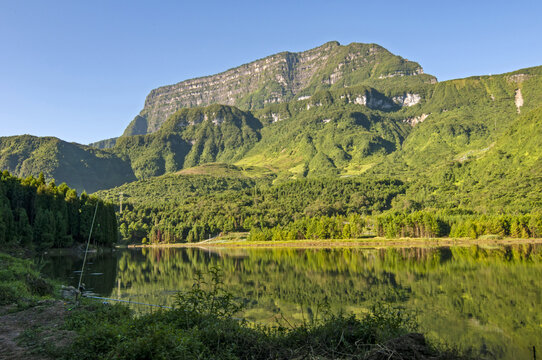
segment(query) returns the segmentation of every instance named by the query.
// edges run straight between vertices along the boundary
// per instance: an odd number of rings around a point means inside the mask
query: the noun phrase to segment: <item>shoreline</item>
[[[121,247],[124,248],[232,248],[323,248],[371,248],[404,247],[429,247],[452,246],[468,246],[477,245],[494,246],[524,244],[542,244],[542,239],[517,239],[513,238],[493,239],[447,238],[403,238],[399,239],[371,238],[372,239],[330,240],[303,240],[254,242],[244,241],[223,241],[219,240],[211,242],[185,243],[159,244],[134,244]]]

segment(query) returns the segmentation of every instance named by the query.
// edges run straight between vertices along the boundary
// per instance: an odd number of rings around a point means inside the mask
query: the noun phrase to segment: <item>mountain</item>
[[[95,148],[102,149],[112,148],[115,145],[118,138],[119,137],[115,137],[111,138],[102,140],[92,143],[91,143],[87,145]]]
[[[136,179],[128,161],[122,159],[113,154],[89,147],[74,143],[69,143],[53,137],[44,137],[40,138],[28,135],[0,137],[0,169],[9,171],[18,177],[37,176],[42,171],[47,180],[55,179],[59,182],[65,182],[79,191],[93,192],[100,189],[111,188]]]
[[[319,90],[344,88],[353,85],[366,84],[378,88],[377,84],[387,85],[404,76],[417,76],[419,82],[433,83],[437,81],[433,76],[423,75],[423,69],[419,64],[394,55],[379,45],[354,43],[344,46],[336,42],[329,42],[319,47],[299,53],[283,52],[226,71],[220,74],[182,81],[176,84],[162,87],[152,90],[146,99],[143,110],[137,115],[124,132],[124,136],[147,134],[157,131],[170,115],[179,109],[204,106],[212,104],[219,104],[235,106],[243,110],[259,109],[271,104],[288,102],[295,98],[304,98]]]
[[[201,164],[215,162],[233,162],[240,159],[260,138],[260,131],[262,124],[251,113],[242,111],[233,107],[221,105],[213,105],[203,108],[183,109],[175,113],[167,120],[159,131],[152,134],[120,137],[112,151],[122,157],[126,157],[130,159],[135,175],[139,178],[145,178],[156,176]]]
[[[38,175],[41,170],[48,177],[86,191],[110,188],[136,179],[142,180],[166,174],[227,174],[236,177],[260,173],[277,185],[293,179],[361,176],[378,179],[391,178],[406,184],[405,191],[396,194],[394,206],[401,208],[469,207],[483,212],[514,209],[521,211],[540,202],[538,197],[526,190],[538,184],[540,151],[535,143],[536,126],[540,125],[540,108],[542,104],[542,67],[533,67],[499,75],[470,77],[436,83],[436,78],[423,73],[418,64],[394,55],[377,45],[328,43],[318,48],[300,53],[282,53],[212,76],[186,81],[154,90],[147,99],[146,106],[126,131],[140,135],[125,135],[86,146],[66,143],[54,138],[12,137],[0,139],[0,167],[21,176]],[[509,193],[505,196],[496,192],[506,190],[505,186],[526,197],[524,201]],[[514,146],[514,141],[520,141],[523,147]]]
[[[536,189],[541,185],[540,179],[542,152],[536,144],[538,129],[542,124],[541,112],[542,100],[542,65],[500,75],[482,76],[447,81],[435,85],[416,109],[409,109],[409,119],[425,119],[413,128],[399,150],[374,166],[366,175],[373,176],[384,174],[402,179],[411,185],[405,196],[408,204],[416,203],[421,207],[466,207],[483,212],[492,211],[522,212],[542,205],[542,199]]]
[[[184,152],[169,153],[184,159],[168,170],[164,168],[154,174],[160,175],[184,168],[183,173],[205,174],[226,173],[217,166],[204,168],[200,165],[220,162],[229,164],[228,177],[232,172],[247,173],[245,169],[275,174],[274,184],[290,179],[355,176],[398,179],[408,185],[405,192],[397,195],[394,206],[401,208],[468,208],[483,212],[521,212],[542,204],[540,192],[531,192],[540,185],[541,151],[536,144],[542,103],[542,66],[499,75],[471,77],[438,83],[396,84],[380,91],[367,85],[316,91],[312,96],[250,111],[220,105],[180,110],[172,115],[156,133],[122,138],[154,141],[157,148],[164,149],[162,138],[169,136],[184,141]],[[133,183],[148,195],[154,192],[144,184]],[[220,120],[220,110],[231,114],[230,122]],[[141,156],[149,148],[142,146],[131,150]],[[233,124],[235,131],[225,131],[220,127]],[[242,137],[241,123],[251,136]],[[120,142],[114,149],[119,152],[124,146]]]

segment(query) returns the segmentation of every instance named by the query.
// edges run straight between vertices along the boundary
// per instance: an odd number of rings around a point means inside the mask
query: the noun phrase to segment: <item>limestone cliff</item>
[[[307,51],[297,53],[283,52],[231,69],[219,74],[184,81],[152,90],[146,99],[144,108],[126,129],[124,135],[135,135],[155,132],[171,114],[180,109],[217,104],[234,105],[244,110],[259,109],[269,104],[286,102],[295,98],[309,96],[318,90],[345,87],[362,84],[369,80],[373,86],[375,82],[386,82],[395,77],[424,74],[419,64],[394,55],[379,45],[354,43],[344,46],[336,42],[329,42],[321,46]],[[427,81],[436,81],[433,77],[427,76]]]

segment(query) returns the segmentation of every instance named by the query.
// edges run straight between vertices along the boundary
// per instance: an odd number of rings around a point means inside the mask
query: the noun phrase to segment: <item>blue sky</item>
[[[213,74],[282,51],[302,51],[332,40],[345,44],[352,42],[378,43],[394,53],[420,63],[427,72],[441,80],[492,73],[500,73],[542,64],[542,1],[457,1],[451,2],[429,1],[268,1],[82,1],[0,0],[0,136],[27,134],[42,136],[55,136],[68,141],[86,143],[120,135],[133,117],[142,109],[145,97],[151,89],[195,77]]]

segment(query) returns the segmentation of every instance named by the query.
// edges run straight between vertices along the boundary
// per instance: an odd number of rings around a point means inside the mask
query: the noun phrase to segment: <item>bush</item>
[[[53,285],[47,280],[42,278],[36,268],[35,264],[29,260],[19,259],[6,254],[0,253],[0,305],[4,305],[16,303],[23,299],[27,300],[52,295],[53,291]]]

